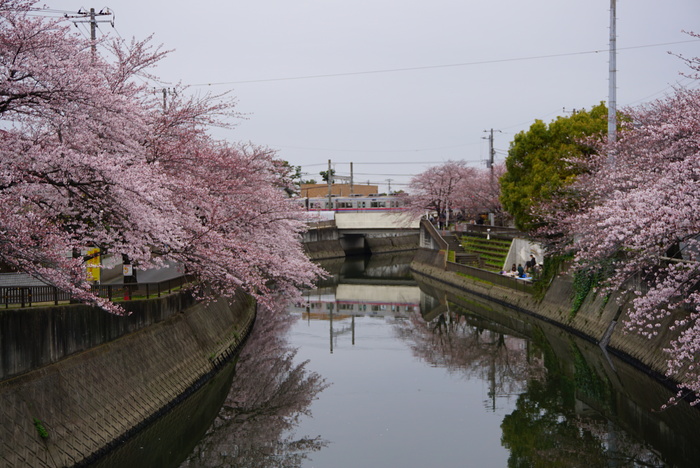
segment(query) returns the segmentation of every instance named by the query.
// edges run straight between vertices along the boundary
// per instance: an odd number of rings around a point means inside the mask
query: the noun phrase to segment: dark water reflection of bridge
[[[247,467],[360,466],[426,466],[425,459],[441,466],[479,466],[700,467],[700,448],[696,443],[700,412],[684,403],[662,412],[655,411],[672,395],[667,388],[619,360],[608,360],[595,345],[566,334],[561,330],[465,294],[452,296],[427,279],[412,279],[409,268],[410,256],[387,256],[324,264],[332,275],[306,296],[306,302],[291,309],[301,319],[294,324],[278,315],[262,316],[234,373],[232,368],[223,385],[211,385],[210,394],[197,403],[176,408],[162,424],[133,442],[130,453],[101,466],[177,466],[176,457],[154,457],[159,452],[189,453],[184,467],[243,466]],[[383,381],[363,381],[380,372],[378,365],[403,349],[410,358],[409,376],[398,375],[400,365]],[[435,382],[419,381],[423,391],[408,406],[392,411],[412,390],[404,382],[442,372],[448,375]],[[495,420],[497,433],[489,444],[481,442],[480,414]],[[368,439],[380,419],[382,424],[406,426],[395,441],[387,433]],[[467,397],[463,381],[474,381],[481,397]],[[422,412],[438,401],[449,410],[432,415]],[[348,380],[371,389],[366,392],[343,386]],[[347,379],[337,378],[329,369],[346,374]],[[374,409],[374,417],[363,416],[368,409]],[[327,368],[313,356],[329,361]],[[469,418],[454,418],[468,410]],[[361,361],[342,367],[356,357]]]

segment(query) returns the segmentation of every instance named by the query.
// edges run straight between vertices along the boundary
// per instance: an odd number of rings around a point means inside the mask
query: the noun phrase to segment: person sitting
[[[534,256],[535,255],[531,255],[529,260],[526,262],[526,266],[525,271],[529,271],[533,269],[537,264],[536,260]]]
[[[513,276],[513,277],[517,276],[518,272],[517,273],[517,268],[515,263],[513,263],[512,267],[509,273],[508,272],[509,276]]]
[[[517,269],[517,277],[523,277],[524,273],[525,272],[523,267],[522,264],[518,264]]]

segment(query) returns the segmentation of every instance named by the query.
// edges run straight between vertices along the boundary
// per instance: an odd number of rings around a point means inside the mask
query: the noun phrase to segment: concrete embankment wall
[[[253,324],[255,313],[255,304],[252,298],[238,293],[232,303],[222,300],[205,304],[193,304],[156,322],[34,370],[0,382],[0,412],[3,423],[0,427],[0,465],[16,467],[48,467],[85,466],[129,437],[208,380],[227,359],[238,351]],[[35,424],[35,418],[40,421],[48,437],[42,439]],[[68,313],[60,307],[53,311],[58,316]],[[67,339],[54,337],[54,342],[71,342]],[[105,312],[92,308],[92,314],[99,315]],[[166,304],[173,298],[162,298]],[[107,324],[112,318],[103,318]],[[144,305],[146,310],[154,306]],[[35,309],[24,313],[33,314]]]
[[[412,272],[438,280],[442,283],[470,293],[535,317],[563,328],[567,331],[595,343],[608,342],[607,350],[635,366],[660,377],[665,374],[667,357],[663,351],[678,332],[669,331],[669,325],[675,317],[671,317],[659,326],[659,333],[653,340],[625,332],[622,324],[628,317],[628,305],[624,297],[620,300],[622,292],[611,296],[608,300],[591,293],[577,312],[573,315],[571,305],[574,294],[573,279],[565,274],[555,278],[542,302],[537,300],[530,294],[506,287],[472,279],[445,270],[441,265],[443,260],[438,252],[422,249],[417,254],[411,266]],[[676,382],[682,382],[682,376],[674,376]]]
[[[417,232],[415,234],[411,234],[391,236],[386,236],[378,237],[368,236],[365,238],[368,248],[372,254],[398,252],[416,250],[418,247],[420,236]]]
[[[312,260],[343,258],[346,254],[339,230],[334,226],[313,227],[303,235],[302,241],[305,251]],[[403,252],[417,249],[419,244],[420,236],[417,231],[415,234],[387,235],[375,235],[369,234],[359,237],[363,247],[359,250],[377,253]]]
[[[317,228],[313,227],[304,234],[302,241],[305,251],[311,260],[316,260],[320,259],[341,258],[346,256],[340,241],[340,236],[337,227],[333,226]]]
[[[120,303],[129,315],[122,317],[98,311],[94,307],[79,304],[27,309],[0,309],[0,381],[58,361],[74,354],[108,342],[167,319],[193,305],[194,301],[189,294],[173,294],[158,298]]]

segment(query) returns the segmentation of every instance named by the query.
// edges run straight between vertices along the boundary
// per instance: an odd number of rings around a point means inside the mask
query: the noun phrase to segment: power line
[[[270,144],[267,146],[285,149],[292,149],[312,151],[340,152],[359,153],[397,153],[418,152],[442,150],[461,148],[469,146],[475,146],[480,144],[480,142],[475,142],[473,143],[468,143],[449,146],[425,148],[403,149],[382,150],[372,149],[347,149],[325,148],[302,147]]]
[[[385,69],[360,71],[286,77],[231,81],[205,83],[189,84],[193,87],[244,84],[281,81],[287,81],[350,76],[426,70],[444,68],[449,68],[470,66],[510,62],[536,60],[571,56],[597,54],[605,52],[609,52],[609,49],[600,49],[596,50],[522,57],[517,57],[458,63]],[[617,48],[618,51],[673,45],[694,42],[699,42],[698,39],[634,46],[622,48]]]
[[[373,176],[371,175],[382,176],[396,176],[394,177],[404,176],[411,177],[415,175],[415,173],[411,174],[400,173],[375,173],[377,172],[369,173],[360,173],[356,172],[353,174],[358,175],[368,175]]]
[[[393,162],[370,162],[366,163],[362,162],[354,162],[353,160],[353,164],[358,165],[388,164],[386,165],[400,164],[404,165],[409,164],[435,164],[437,161],[421,162],[408,162],[404,163],[404,162],[399,163]],[[312,164],[306,164],[302,165],[303,167],[324,166],[327,164],[323,163],[314,163]],[[344,162],[334,161],[333,164],[350,164],[350,162]]]

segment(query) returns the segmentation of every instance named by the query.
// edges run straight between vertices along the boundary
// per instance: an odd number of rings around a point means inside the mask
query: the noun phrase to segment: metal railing
[[[456,233],[480,234],[484,236],[488,235],[503,238],[512,239],[515,237],[526,237],[526,234],[516,228],[512,228],[500,226],[485,225],[481,225],[465,223],[458,223],[454,225],[453,230]]]
[[[91,290],[99,297],[111,300],[127,300],[147,299],[154,297],[159,297],[163,294],[168,294],[190,282],[193,278],[186,276],[178,277],[158,282],[136,283],[124,283],[100,285],[93,285]],[[44,285],[40,286],[0,286],[0,305],[7,309],[12,308],[21,308],[30,307],[37,304],[57,304],[71,301],[71,294],[53,286]]]

